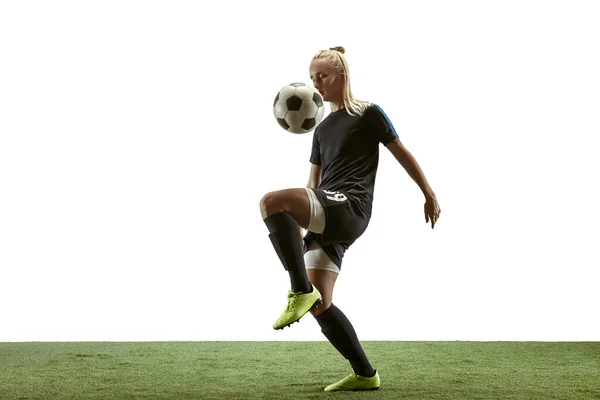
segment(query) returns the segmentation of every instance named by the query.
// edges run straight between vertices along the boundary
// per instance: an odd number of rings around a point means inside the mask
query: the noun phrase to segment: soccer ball
[[[301,82],[296,82],[285,86],[278,92],[273,105],[273,113],[279,125],[288,132],[298,134],[306,133],[311,131],[322,121],[324,113],[324,105],[322,96],[318,92]]]

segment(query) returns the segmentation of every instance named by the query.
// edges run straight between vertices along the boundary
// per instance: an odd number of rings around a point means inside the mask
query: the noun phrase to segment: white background
[[[598,279],[600,236],[598,232],[600,115],[600,7],[595,1],[440,1],[398,2],[393,10],[387,1],[217,2],[172,1],[14,2],[0,4],[0,341],[293,340],[325,340],[311,315],[281,333],[270,328],[284,307],[290,282],[271,245],[259,211],[259,200],[267,191],[307,185],[312,134],[292,135],[280,129],[272,115],[272,102],[280,87],[295,81],[309,82],[308,63],[317,50],[337,45],[346,46],[355,96],[379,104],[392,120],[404,144],[417,159],[439,199],[443,214],[434,230],[424,222],[422,192],[385,148],[381,148],[373,217],[368,230],[347,253],[333,299],[352,321],[361,340],[600,340]]]

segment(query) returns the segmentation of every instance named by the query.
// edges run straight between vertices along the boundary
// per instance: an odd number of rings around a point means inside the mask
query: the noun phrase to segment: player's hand
[[[425,218],[427,224],[430,220],[432,229],[437,221],[441,212],[440,207],[434,194],[430,196],[426,196],[426,201],[424,206]]]

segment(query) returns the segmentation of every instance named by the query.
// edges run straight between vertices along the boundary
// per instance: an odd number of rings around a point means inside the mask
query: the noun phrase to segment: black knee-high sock
[[[312,291],[312,287],[308,279],[306,272],[303,255],[303,250],[301,244],[302,238],[300,234],[299,227],[294,218],[288,212],[280,212],[267,217],[264,221],[270,233],[269,236],[274,248],[284,267],[289,272],[292,290],[298,292],[303,292],[307,293]]]
[[[316,317],[317,322],[321,327],[323,333],[331,343],[350,363],[354,372],[358,375],[366,377],[372,377],[375,373],[360,344],[355,331],[350,322],[340,309],[333,304],[325,311]]]

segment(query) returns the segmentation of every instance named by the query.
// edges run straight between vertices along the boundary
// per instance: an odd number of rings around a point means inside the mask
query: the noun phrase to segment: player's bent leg
[[[293,292],[310,292],[312,288],[306,274],[303,257],[303,242],[298,224],[308,224],[310,208],[308,196],[304,189],[287,189],[268,193],[260,200],[260,207],[263,220],[269,231],[269,238],[284,268],[290,274],[291,288]]]
[[[307,228],[310,222],[310,202],[306,189],[287,189],[268,193],[260,200],[260,208],[263,219],[270,232],[269,237],[284,267],[289,272],[292,289],[288,293],[288,302],[283,312],[273,325],[273,329],[282,329],[297,321],[311,309],[322,302],[321,293],[309,282],[306,272],[303,256],[303,243],[299,227]]]

